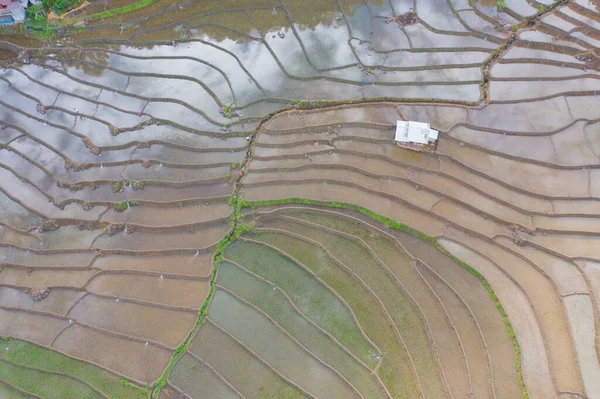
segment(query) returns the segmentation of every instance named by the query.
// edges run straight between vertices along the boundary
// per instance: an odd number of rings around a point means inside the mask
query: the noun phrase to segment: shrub
[[[42,0],[42,8],[47,11],[51,10],[54,7],[56,0]]]
[[[74,5],[78,3],[78,0],[55,0],[54,6],[53,8],[56,13],[60,14],[64,13],[67,9]]]
[[[498,9],[499,10],[503,10],[507,6],[505,1],[503,0],[498,0],[496,4]]]
[[[31,20],[35,21],[36,22],[41,22],[45,20],[45,11],[42,4],[38,4],[40,5],[33,5],[27,8],[26,13],[27,17]]]

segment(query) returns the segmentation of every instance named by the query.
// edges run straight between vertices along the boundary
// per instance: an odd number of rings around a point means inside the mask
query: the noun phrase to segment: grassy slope
[[[140,388],[117,376],[92,364],[77,360],[51,350],[23,341],[1,338],[0,343],[1,362],[5,372],[0,379],[16,387],[28,392],[46,397],[57,397],[63,399],[85,397],[105,397],[113,399],[141,399],[147,396],[145,389]]]

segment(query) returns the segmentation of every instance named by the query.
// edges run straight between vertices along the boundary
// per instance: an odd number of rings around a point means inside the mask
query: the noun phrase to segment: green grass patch
[[[227,104],[223,104],[221,107],[221,113],[225,118],[230,119],[237,115],[236,110],[236,104],[234,103],[231,103]]]
[[[111,187],[114,193],[115,192],[119,192],[123,191],[124,185],[122,180],[118,181],[115,181],[111,183]]]
[[[119,212],[123,212],[132,207],[139,206],[140,202],[136,200],[129,200],[131,201],[113,202],[112,201],[111,206],[115,211]]]
[[[101,12],[102,13],[93,14],[86,17],[80,18],[80,20],[86,19],[88,21],[94,21],[100,19],[106,18],[131,12],[150,5],[154,3],[155,0],[142,0],[142,1],[129,5],[122,7]],[[77,22],[75,20],[71,22]]]
[[[104,397],[112,399],[142,399],[147,397],[147,392],[143,387],[139,387],[126,380],[122,380],[115,374],[89,363],[74,359],[54,351],[24,341],[0,339],[0,345],[3,363],[0,363],[0,379],[9,383],[21,389],[49,398],[99,398]]]
[[[148,393],[148,391],[147,389],[142,387],[138,387],[137,385],[133,384],[129,381],[125,379],[121,379],[120,382],[122,386],[139,390],[143,395],[143,397],[147,397]]]
[[[47,3],[53,3],[52,8],[57,14],[64,14],[67,10],[72,9],[76,6],[82,1],[80,0],[42,0],[42,4]]]
[[[151,183],[148,181],[131,181],[131,185],[134,190],[143,190],[144,188],[145,187],[150,185]]]
[[[339,101],[323,100],[317,100],[313,101],[303,100],[299,101],[295,100],[291,100],[291,104],[295,106],[296,109],[303,110],[316,109],[325,107],[338,105],[342,102]]]

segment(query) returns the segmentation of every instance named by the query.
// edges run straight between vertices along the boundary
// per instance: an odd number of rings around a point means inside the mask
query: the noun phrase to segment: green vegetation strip
[[[129,5],[122,7],[101,12],[102,13],[93,14],[86,17],[82,17],[78,19],[79,20],[85,20],[89,22],[104,18],[108,18],[114,16],[131,12],[150,5],[154,3],[155,0],[142,0],[142,1]],[[71,22],[76,22],[77,20],[75,20]]]
[[[221,263],[223,259],[223,254],[229,245],[233,243],[243,232],[251,230],[252,226],[245,225],[240,222],[242,216],[240,211],[242,207],[237,195],[233,194],[230,198],[229,203],[234,210],[230,218],[229,222],[231,229],[227,235],[217,243],[215,254],[213,258],[213,267],[211,271],[209,291],[205,300],[199,311],[199,317],[195,326],[185,340],[175,351],[173,357],[162,376],[154,385],[151,397],[157,398],[161,390],[165,386],[168,377],[176,362],[184,353],[189,342],[193,337],[206,316],[208,308],[214,294],[218,267]]]
[[[114,399],[141,399],[147,397],[147,390],[137,386],[126,380],[121,380],[117,375],[86,362],[74,359],[49,349],[26,342],[2,337],[0,341],[0,348],[2,352],[1,361],[5,363],[0,367],[3,371],[0,375],[0,379],[18,388],[28,392],[46,397],[68,398],[103,397]]]
[[[258,207],[291,204],[299,204],[333,208],[354,210],[388,227],[411,234],[428,243],[447,256],[455,263],[466,270],[478,279],[479,279],[493,301],[497,309],[502,317],[508,333],[512,342],[515,353],[517,374],[524,399],[530,399],[523,379],[522,366],[522,356],[519,344],[512,326],[504,308],[488,281],[474,268],[457,258],[447,251],[439,244],[435,238],[401,223],[397,222],[363,207],[346,203],[317,201],[308,199],[290,198],[277,200],[247,201],[240,199],[237,204],[238,208],[249,207],[254,211]]]
[[[80,2],[76,0],[43,0],[42,4],[30,6],[27,10],[28,25],[34,29],[28,32],[35,37],[42,40],[51,38],[57,35],[63,36],[62,37],[84,31],[86,27],[80,26],[73,26],[78,22],[83,21],[90,22],[123,14],[135,11],[153,4],[157,0],[142,0],[136,3],[90,15],[70,19],[67,15],[65,20],[57,23],[49,23],[47,19],[48,13],[52,10],[56,11],[60,16],[66,9],[72,8]],[[25,24],[20,24],[5,28],[6,31],[21,34],[25,34]],[[123,26],[127,27],[127,23]]]

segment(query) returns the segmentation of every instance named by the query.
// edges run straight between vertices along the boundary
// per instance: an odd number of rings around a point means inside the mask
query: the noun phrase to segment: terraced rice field
[[[70,397],[85,398],[143,398],[147,396],[144,392],[121,382],[118,376],[92,364],[72,359],[66,356],[30,343],[15,340],[1,339],[2,354],[0,371],[2,383],[0,390],[3,398],[24,398],[37,397],[60,398]]]
[[[599,399],[600,191],[600,5],[586,1],[508,0],[499,3],[467,1],[330,0],[142,1],[99,1],[73,13],[65,23],[85,22],[85,28],[41,39],[0,29],[0,360],[0,398],[382,398]],[[413,152],[393,144],[396,120],[426,121],[441,132],[436,152]]]

